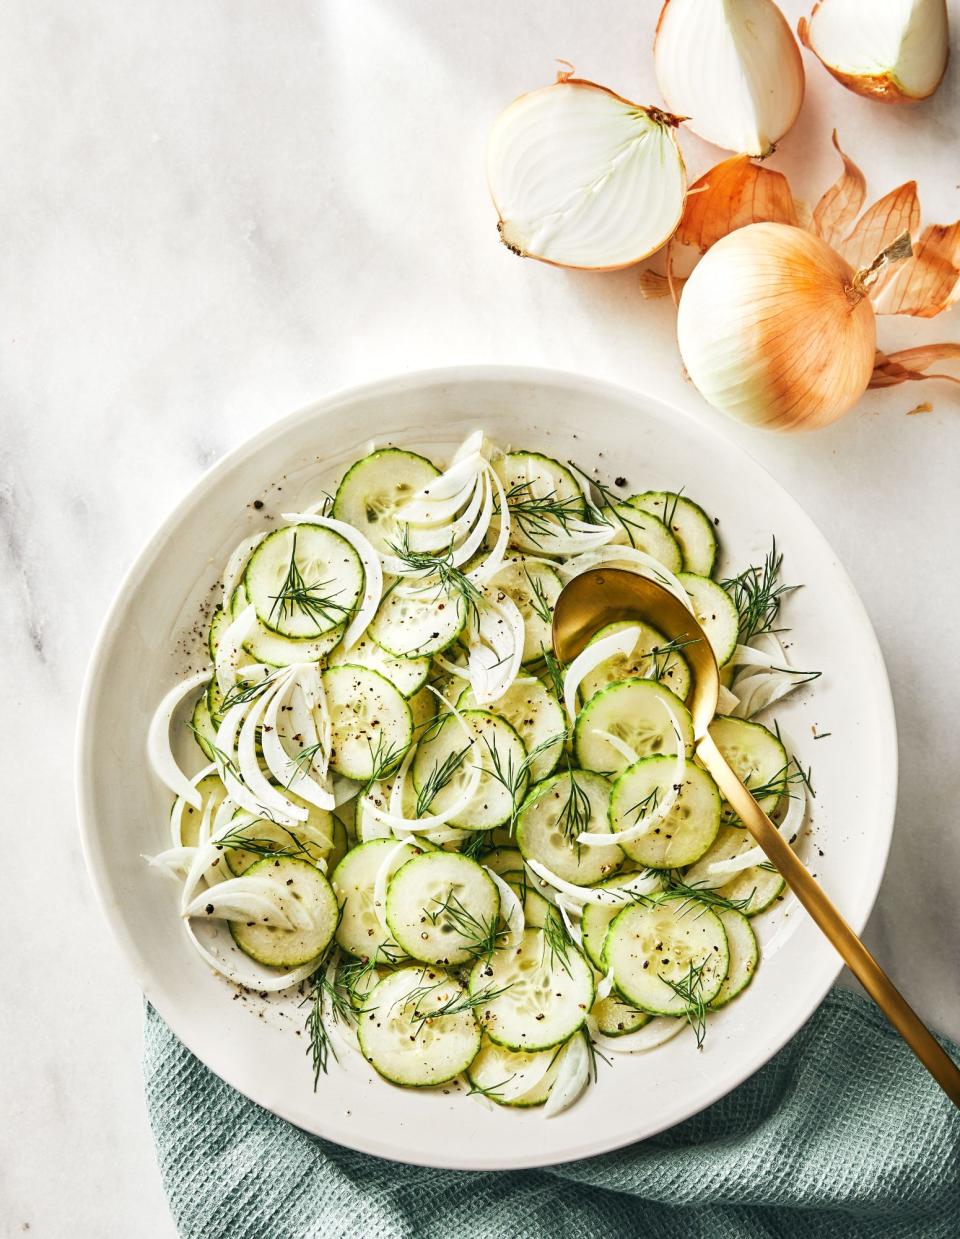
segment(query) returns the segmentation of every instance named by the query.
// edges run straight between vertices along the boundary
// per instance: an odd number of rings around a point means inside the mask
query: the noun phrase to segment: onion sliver
[[[292,524],[315,524],[328,528],[339,535],[352,546],[360,559],[364,570],[364,587],[362,600],[342,639],[343,650],[349,650],[360,640],[379,607],[383,592],[383,574],[379,555],[361,532],[349,524],[323,515],[283,514],[284,520]]]
[[[257,622],[256,609],[251,603],[230,623],[218,641],[215,659],[215,671],[218,688],[225,696],[236,683],[239,663],[243,653],[243,643]]]
[[[689,1026],[683,1018],[657,1017],[636,1031],[612,1038],[600,1033],[595,1021],[590,1017],[588,1023],[592,1041],[597,1048],[606,1051],[623,1054],[645,1053],[667,1042]]]
[[[507,928],[507,937],[500,947],[508,952],[514,950],[520,946],[525,925],[525,917],[523,906],[513,889],[501,876],[488,866],[483,866],[497,887],[500,897],[500,914]]]
[[[212,674],[208,671],[203,671],[174,686],[163,698],[153,716],[148,730],[147,743],[148,760],[155,774],[172,792],[194,808],[200,808],[202,800],[193,782],[182,772],[173,755],[170,740],[170,725],[177,708],[187,696],[209,682]]]
[[[675,759],[669,791],[662,801],[657,802],[651,812],[638,819],[633,825],[621,831],[598,833],[583,832],[578,837],[578,842],[591,846],[604,846],[632,842],[646,835],[656,823],[666,818],[676,803],[683,783],[686,758],[686,751],[679,720],[667,700],[661,700],[660,704],[667,715],[673,731],[676,744]]]
[[[311,924],[309,913],[297,900],[290,900],[288,908],[281,904],[282,887],[269,878],[243,875],[229,879],[197,895],[181,914],[186,918],[206,916],[241,922],[256,920],[264,924],[284,930],[309,929]]]
[[[273,698],[284,692],[288,682],[281,680],[274,688],[254,701],[248,709],[239,733],[237,744],[238,765],[245,785],[258,800],[260,804],[274,816],[282,815],[300,821],[306,821],[309,815],[308,810],[296,804],[277,790],[262,773],[256,750],[257,735],[265,708]]]
[[[177,797],[172,810],[170,820],[171,843],[174,848],[182,847],[182,824],[183,812],[186,802],[182,795]],[[217,767],[215,763],[211,763],[195,775],[190,781],[191,785],[195,788],[206,778],[217,773]],[[198,808],[197,804],[191,807]]]
[[[566,1109],[575,1102],[589,1083],[591,1061],[584,1035],[579,1032],[571,1037],[563,1051],[556,1079],[550,1091],[543,1113],[545,1118],[550,1118]]]
[[[757,846],[735,856],[708,864],[706,871],[707,881],[714,885],[718,884],[722,885],[728,878],[755,865],[766,863],[768,859],[762,848]],[[803,826],[807,804],[806,789],[801,785],[797,791],[789,794],[788,810],[778,828],[779,832],[788,842],[792,842]]]
[[[190,920],[184,920],[183,925],[189,941],[207,965],[233,983],[259,993],[280,991],[293,987],[309,977],[317,968],[317,959],[310,961],[294,969],[279,974],[265,965],[259,965],[233,948],[238,958],[236,963],[220,957],[201,943]],[[211,931],[214,927],[208,920],[197,923]]]
[[[498,213],[500,238],[513,252],[557,265],[589,269],[614,269],[635,263],[663,245],[680,222],[686,187],[685,169],[673,131],[677,119],[631,102],[598,85],[562,75],[555,84],[518,97],[496,120],[487,145],[487,181]]]
[[[335,796],[309,775],[309,769],[291,757],[283,743],[285,729],[282,725],[281,710],[287,695],[297,683],[297,673],[308,675],[307,668],[311,668],[316,678],[318,690],[318,711],[321,715],[322,734],[317,735],[322,748],[321,766],[325,772],[330,750],[329,719],[319,674],[312,663],[305,668],[297,667],[289,680],[271,699],[264,716],[261,742],[266,763],[271,772],[281,785],[294,794],[321,809],[332,810],[335,806]],[[309,682],[311,691],[314,687],[312,679]]]
[[[557,570],[563,575],[571,579],[590,569],[606,564],[632,571],[656,581],[667,589],[692,612],[691,600],[679,579],[656,558],[636,548],[624,546],[605,546],[579,556],[564,563],[556,565]]]
[[[604,888],[579,886],[562,879],[540,862],[533,860],[526,860],[525,865],[534,875],[579,905],[588,903],[606,906],[625,906],[631,895],[647,895],[659,889],[660,879],[655,876],[638,875],[637,879],[617,888]]]
[[[265,539],[269,535],[266,530],[245,539],[234,549],[229,558],[223,574],[223,608],[229,612],[234,592],[239,584],[244,572],[248,561],[253,552]]]
[[[383,932],[390,938],[392,934],[386,918],[386,905],[387,887],[393,862],[410,845],[405,841],[401,841],[387,852],[377,871],[375,876],[373,896],[373,906],[375,914]]]
[[[620,655],[625,657],[631,654],[640,636],[640,627],[632,626],[618,631],[589,644],[574,658],[564,677],[564,702],[571,725],[576,722],[577,712],[577,694],[583,678],[608,658]]]

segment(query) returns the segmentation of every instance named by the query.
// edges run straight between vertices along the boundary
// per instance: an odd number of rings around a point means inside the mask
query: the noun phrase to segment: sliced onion
[[[664,698],[660,703],[670,722],[676,742],[675,761],[668,793],[651,811],[629,827],[621,831],[600,833],[583,832],[578,837],[578,842],[591,846],[606,846],[613,844],[630,843],[646,835],[653,826],[666,818],[676,803],[683,783],[685,768],[685,746],[677,715]]]
[[[374,911],[382,930],[388,937],[392,937],[392,932],[386,920],[386,896],[391,867],[397,856],[407,849],[409,845],[406,841],[401,841],[388,851],[380,865],[375,876],[373,898]]]
[[[581,886],[565,881],[540,862],[533,860],[526,860],[525,865],[534,875],[579,905],[588,903],[606,906],[624,906],[631,894],[640,895],[650,894],[658,889],[660,884],[659,878],[640,875],[635,879],[617,888],[601,888]]]
[[[627,742],[604,729],[598,728],[591,728],[592,734],[599,736],[610,744],[630,766],[640,760],[639,754]]]
[[[252,702],[240,702],[227,711],[218,730],[216,742],[218,749],[225,755],[226,763],[220,763],[220,776],[230,797],[238,805],[257,817],[264,816],[264,807],[247,787],[243,779],[244,771],[239,767],[241,778],[237,777],[236,753],[237,735],[248,710],[257,703],[258,698]],[[280,825],[291,827],[306,818],[282,813],[272,814]],[[307,812],[298,808],[298,814]]]
[[[271,699],[283,693],[288,684],[288,680],[282,680],[266,694],[262,695],[251,703],[241,726],[237,743],[238,763],[245,785],[263,807],[279,820],[280,815],[300,822],[308,820],[309,811],[282,794],[266,779],[261,770],[256,750],[257,737],[265,707],[270,704]]]
[[[706,880],[711,886],[721,885],[732,876],[756,865],[766,863],[768,858],[762,847],[756,846],[735,856],[709,864],[706,868]],[[788,800],[788,808],[783,820],[778,827],[780,833],[789,843],[794,840],[803,826],[807,805],[806,789],[801,785],[796,793],[790,793]]]
[[[577,712],[576,708],[578,691],[582,680],[602,662],[617,655],[630,656],[640,636],[641,629],[635,625],[611,634],[589,644],[574,659],[568,668],[564,678],[564,701],[571,726],[576,722]]]
[[[481,772],[479,764],[472,765],[467,779],[460,793],[443,812],[413,819],[407,818],[397,806],[402,806],[402,797],[404,782],[415,754],[415,747],[411,746],[395,776],[391,793],[391,805],[389,811],[378,807],[367,794],[363,800],[363,808],[377,820],[397,830],[402,830],[414,833],[422,833],[444,825],[463,810],[476,792]],[[458,708],[430,686],[435,695],[446,704],[456,719],[467,741],[472,745],[476,738],[469,728]]]
[[[483,866],[497,888],[500,896],[500,913],[507,928],[507,937],[502,946],[504,950],[510,951],[520,947],[525,926],[525,916],[523,906],[512,887],[497,873],[488,866]]]
[[[680,221],[686,186],[685,169],[672,131],[677,119],[631,102],[596,84],[561,75],[554,85],[520,96],[499,116],[488,139],[487,180],[498,214],[501,239],[513,252],[557,265],[589,269],[614,269],[635,263],[664,244]]]
[[[608,997],[612,993],[614,974],[611,968],[600,981],[596,984],[596,1000],[600,1001]]]
[[[230,623],[219,640],[215,656],[215,669],[218,688],[226,696],[236,683],[240,660],[243,655],[243,643],[257,622],[256,608],[251,603]]]
[[[758,672],[746,677],[738,677],[737,686],[739,701],[732,713],[735,717],[750,719],[810,681],[810,677],[807,673],[778,667],[767,672]]]
[[[441,524],[425,526],[408,523],[410,545],[415,550],[435,552],[446,551],[461,544],[476,527],[486,495],[486,486],[484,478],[481,474],[472,482],[465,499],[466,505],[460,515]]]
[[[577,1033],[571,1037],[563,1051],[556,1079],[551,1089],[543,1111],[544,1118],[550,1118],[568,1108],[577,1100],[589,1083],[591,1059],[583,1033]]]
[[[228,933],[223,937],[217,931],[219,927],[209,921],[196,922],[197,928],[213,934],[215,944],[222,940],[229,943],[234,960],[226,959],[204,945],[198,936],[192,921],[184,920],[183,925],[189,941],[207,965],[233,983],[260,993],[281,991],[297,985],[309,977],[317,969],[317,958],[294,969],[279,973],[265,965],[261,965],[239,952]]]
[[[360,559],[364,570],[364,587],[362,600],[353,618],[348,625],[342,639],[342,648],[349,651],[361,639],[378,609],[383,593],[383,575],[380,558],[366,537],[351,525],[335,519],[317,514],[284,513],[282,518],[290,524],[314,524],[331,529],[351,545]]]
[[[724,715],[731,715],[738,707],[740,703],[740,698],[728,689],[723,684],[719,684],[718,690],[717,713]]]
[[[335,796],[290,756],[283,742],[287,729],[280,713],[288,695],[299,682],[302,692],[317,693],[317,707],[321,717],[322,735],[314,728],[313,732],[322,746],[321,771],[325,778],[330,749],[329,718],[319,673],[314,664],[297,665],[292,670],[291,676],[271,698],[265,713],[261,741],[265,761],[274,778],[295,795],[320,809],[331,810],[335,807]],[[309,689],[302,688],[305,681]]]
[[[689,1026],[684,1018],[656,1017],[635,1032],[612,1038],[601,1034],[593,1018],[589,1017],[587,1022],[594,1045],[600,1050],[623,1054],[645,1053],[667,1042]]]
[[[173,755],[170,739],[170,728],[172,719],[177,708],[186,697],[210,681],[211,675],[210,671],[203,671],[177,684],[164,697],[155,711],[148,730],[147,741],[147,754],[152,770],[167,788],[194,808],[201,808],[201,798],[194,784],[181,770]]]
[[[168,876],[181,881],[187,876],[197,851],[197,847],[176,845],[158,854],[152,856],[146,855],[142,857],[150,866],[158,869]]]
[[[654,557],[636,548],[624,546],[605,546],[554,566],[562,575],[571,579],[586,571],[605,564],[635,572],[654,580],[667,589],[692,612],[693,608],[690,598],[679,579]]]
[[[229,613],[233,595],[242,578],[248,561],[253,552],[268,536],[268,531],[263,531],[242,540],[229,557],[223,576],[223,608]]]
[[[556,898],[556,905],[561,914],[562,919],[567,932],[579,950],[583,951],[582,933],[579,924],[575,923],[571,916],[571,910],[579,912],[580,906],[569,902],[561,895]]]
[[[499,526],[496,541],[489,555],[476,567],[466,574],[469,580],[484,586],[502,566],[507,552],[512,523],[506,493],[502,483],[495,470],[488,464],[486,472],[487,480],[496,494]]]
[[[513,600],[505,595],[494,600],[488,592],[478,606],[467,643],[468,657],[466,676],[470,681],[476,703],[482,707],[493,704],[509,690],[518,675],[521,666],[525,639],[525,629],[523,617]],[[452,664],[448,669],[455,670]]]
[[[290,900],[288,906],[281,903],[281,889],[275,881],[265,877],[245,875],[229,879],[197,895],[184,910],[182,914],[185,918],[208,916],[223,920],[244,922],[253,920],[282,930],[309,929],[312,923],[309,914],[297,900]]]

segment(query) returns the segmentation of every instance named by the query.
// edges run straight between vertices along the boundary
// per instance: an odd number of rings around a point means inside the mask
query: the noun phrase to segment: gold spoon
[[[715,655],[698,621],[674,595],[658,583],[627,570],[598,568],[585,572],[568,583],[558,597],[553,618],[553,647],[561,662],[570,663],[598,630],[613,622],[643,619],[670,640],[690,640],[682,652],[692,671],[692,686],[686,702],[692,716],[697,756],[716,782],[722,794],[793,891],[800,902],[890,1022],[955,1105],[960,1106],[960,1069],[938,1044],[723,757],[707,730],[716,713],[720,680]]]

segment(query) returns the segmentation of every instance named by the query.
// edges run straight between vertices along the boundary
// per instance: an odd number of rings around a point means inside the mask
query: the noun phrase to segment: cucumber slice
[[[684,1016],[688,1002],[671,988],[668,982],[687,987],[697,1000],[707,1004],[717,997],[728,969],[729,953],[725,931],[720,919],[710,908],[684,896],[663,895],[650,905],[634,904],[620,912],[610,925],[604,950],[612,972],[615,988],[627,1003],[653,1014],[672,1016]]]
[[[613,992],[606,998],[597,1000],[592,1010],[592,1014],[597,1023],[599,1031],[604,1035],[614,1037],[636,1031],[650,1021],[652,1015],[625,1002]]]
[[[775,734],[761,724],[730,717],[718,716],[709,726],[710,735],[733,770],[746,785],[753,790],[758,802],[768,813],[773,810],[786,789],[788,757],[782,742]]]
[[[277,968],[293,968],[319,957],[330,943],[337,925],[338,909],[336,897],[326,876],[310,862],[293,858],[263,858],[246,870],[248,874],[262,874],[276,881],[283,891],[281,904],[293,899],[309,910],[312,922],[311,928],[286,930],[256,922],[228,922],[233,939],[241,951],[260,963]]]
[[[525,665],[536,662],[543,657],[543,650],[552,650],[552,613],[562,587],[562,580],[554,569],[542,563],[515,556],[508,560],[506,564],[489,582],[490,586],[501,591],[514,601],[523,617],[525,628],[525,639],[522,660]]]
[[[449,595],[439,586],[430,585],[417,594],[409,595],[393,589],[384,597],[368,629],[368,634],[387,653],[397,658],[417,659],[442,652],[454,643],[463,632],[467,618],[467,610],[462,600]]]
[[[462,713],[462,719],[474,737],[473,743],[447,782],[433,796],[428,807],[430,813],[444,813],[461,794],[474,766],[479,766],[482,771],[476,793],[447,824],[473,830],[489,830],[511,819],[514,809],[514,796],[508,786],[497,777],[497,766],[507,782],[516,781],[527,752],[516,732],[505,720],[486,710],[468,710]],[[468,744],[456,716],[448,714],[420,740],[412,766],[413,783],[418,793],[423,792],[426,783],[451,764]],[[523,789],[521,780],[516,792],[518,800]]]
[[[565,880],[581,885],[590,885],[610,876],[622,863],[624,856],[619,846],[587,846],[576,842],[580,832],[601,833],[610,831],[608,812],[610,800],[610,784],[600,775],[590,771],[573,769],[553,776],[539,783],[531,790],[518,815],[516,829],[517,844],[524,859],[537,861]]]
[[[707,772],[689,760],[685,762],[682,785],[676,801],[665,818],[655,824],[640,838],[621,844],[623,851],[639,865],[659,870],[683,867],[696,861],[710,848],[720,829],[721,801],[716,784]],[[626,830],[669,796],[674,779],[675,759],[664,755],[646,757],[629,768],[616,780],[611,794],[610,819],[613,831]]]
[[[407,966],[386,977],[368,995],[364,1011],[358,1022],[357,1034],[363,1055],[380,1075],[391,1082],[406,1087],[432,1087],[449,1081],[467,1069],[480,1048],[480,1030],[472,1011],[467,1007],[468,997],[460,983],[440,969]]]
[[[412,741],[413,723],[409,705],[398,689],[386,678],[374,670],[348,665],[327,668],[323,673],[323,683],[332,722],[331,770],[361,783],[391,773],[400,762]]]
[[[229,625],[233,618],[232,611],[228,612],[222,606],[218,606],[211,617],[208,633],[207,642],[208,650],[211,662],[215,663],[219,642],[223,632]]]
[[[710,1003],[711,1009],[717,1009],[725,1005],[743,991],[752,981],[759,959],[759,949],[756,937],[749,920],[742,912],[734,909],[717,909],[717,914],[723,924],[727,938],[729,953],[729,963],[727,975],[717,995]]]
[[[457,965],[490,953],[495,947],[500,901],[495,883],[477,862],[459,853],[437,850],[407,860],[390,880],[387,893],[386,918],[392,934],[402,949],[413,958],[429,964]]]
[[[376,839],[358,845],[349,851],[333,872],[331,882],[341,905],[340,920],[336,930],[336,941],[343,950],[362,959],[379,959],[392,964],[404,955],[398,945],[384,929],[377,915],[375,905],[375,882],[380,869],[391,849],[398,848],[388,874],[393,874],[408,860],[421,852],[410,843],[400,850],[395,839]]]
[[[217,727],[211,714],[208,702],[208,695],[206,689],[197,700],[191,718],[192,735],[209,763],[215,760],[215,754],[212,745],[216,743]]]
[[[257,619],[243,642],[243,649],[248,656],[257,662],[277,667],[288,666],[298,662],[318,661],[327,655],[342,639],[345,626],[339,625],[321,636],[310,639],[289,639],[270,630]],[[231,599],[231,612],[234,619],[250,603],[242,581]]]
[[[742,909],[749,918],[766,910],[783,892],[786,883],[778,871],[767,869],[760,865],[744,870],[719,887],[714,888],[706,870],[711,864],[734,857],[756,846],[754,838],[742,827],[722,826],[712,847],[684,875],[684,881],[689,885],[708,884],[725,899],[743,905]]]
[[[402,505],[424,486],[440,475],[439,469],[425,457],[416,453],[387,447],[375,452],[356,462],[345,474],[337,490],[332,511],[334,517],[351,525],[365,536],[378,552],[384,553],[401,535],[402,524],[397,515]]]
[[[588,903],[584,905],[581,922],[581,934],[584,952],[595,968],[602,974],[606,974],[608,968],[602,954],[609,925],[622,909],[633,901],[625,895],[621,904],[602,904]],[[631,872],[624,874],[619,874],[597,885],[604,889],[617,889],[636,879],[637,873]]]
[[[599,664],[582,679],[580,687],[581,699],[586,702],[598,692],[614,683],[631,678],[648,678],[664,684],[682,700],[686,700],[691,680],[689,668],[681,653],[674,651],[660,652],[664,646],[669,646],[667,639],[655,629],[643,623],[634,621],[620,621],[605,626],[596,633],[588,645],[630,627],[639,628],[640,633],[633,651],[628,655],[614,654]]]
[[[714,525],[701,507],[687,497],[673,492],[648,491],[631,497],[628,501],[630,505],[658,517],[668,525],[682,552],[684,570],[705,577],[711,576],[715,565],[718,547]]]
[[[681,571],[677,577],[687,592],[693,605],[695,614],[708,639],[720,666],[724,666],[734,654],[738,639],[739,625],[739,615],[729,595],[717,584],[707,577]]]
[[[349,664],[368,668],[381,674],[393,684],[407,698],[412,698],[425,685],[430,667],[430,659],[426,657],[418,658],[395,658],[388,653],[371,638],[363,637],[347,651],[336,649],[330,656],[329,665],[334,666]]]
[[[544,539],[564,536],[564,526],[558,516],[544,511],[544,500],[561,510],[564,520],[585,518],[586,506],[582,490],[572,472],[558,461],[535,452],[517,451],[508,453],[492,463],[503,484],[511,512],[511,544],[527,552],[538,552]]]
[[[349,839],[347,829],[343,821],[338,816],[333,816],[333,843],[325,859],[328,874],[332,874],[354,843]]]
[[[527,928],[518,947],[507,950],[498,950],[490,960],[479,960],[470,973],[470,995],[478,1001],[477,1014],[490,1040],[509,1049],[530,1052],[549,1048],[565,1041],[583,1026],[594,1001],[594,980],[592,970],[574,946],[565,938],[560,949],[551,949],[551,943],[558,940],[542,930]],[[483,1002],[484,993],[492,996]]]
[[[307,822],[288,829],[268,819],[259,819],[237,828],[230,836],[250,839],[253,849],[232,845],[223,849],[227,865],[233,874],[238,876],[248,870],[264,856],[264,849],[274,848],[279,852],[296,852],[299,858],[317,864],[327,859],[335,842],[335,824],[331,813],[291,797],[298,803],[309,809],[310,816]]]
[[[609,545],[629,545],[653,557],[673,574],[679,572],[683,565],[683,557],[677,540],[661,519],[656,514],[640,511],[626,502],[601,509],[601,516],[618,531]]]
[[[467,1072],[472,1091],[479,1093],[498,1104],[515,1108],[528,1108],[542,1105],[549,1095],[558,1067],[559,1049],[554,1048],[532,1053],[508,1050],[484,1037],[479,1052],[470,1065]]]
[[[607,732],[621,739],[641,757],[674,751],[676,744],[673,729],[662,703],[666,701],[680,722],[682,736],[688,752],[692,752],[693,728],[689,712],[679,698],[663,685],[648,679],[633,678],[613,684],[595,694],[578,715],[574,735],[574,749],[579,766],[602,773],[619,774],[631,763],[599,732]]]
[[[338,533],[324,526],[303,523],[273,531],[254,551],[244,572],[244,587],[260,621],[268,630],[292,639],[315,638],[342,626],[355,610],[363,589],[364,572],[361,560],[352,545]]]
[[[494,712],[511,724],[521,739],[530,758],[529,773],[531,780],[535,782],[547,777],[555,768],[562,754],[566,719],[562,708],[556,698],[541,681],[532,677],[525,676],[517,679],[495,704]],[[477,708],[472,689],[466,688],[456,703],[461,711]]]

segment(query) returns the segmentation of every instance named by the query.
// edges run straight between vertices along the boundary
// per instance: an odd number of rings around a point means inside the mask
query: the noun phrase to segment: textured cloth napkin
[[[506,1239],[639,1239],[802,1239],[956,1239],[960,1234],[960,1116],[869,1002],[847,991],[835,990],[792,1042],[752,1078],[708,1110],[653,1139],[595,1158],[542,1170],[473,1173],[400,1166],[317,1139],[258,1107],[217,1078],[183,1047],[151,1008],[147,1008],[144,1067],[147,1101],[161,1172],[176,1223],[184,1239]]]

